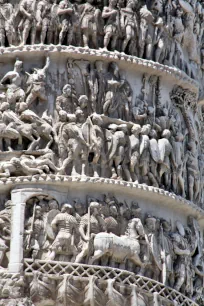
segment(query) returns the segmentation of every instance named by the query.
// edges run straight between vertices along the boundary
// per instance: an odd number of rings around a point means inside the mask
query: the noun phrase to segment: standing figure
[[[77,254],[77,249],[74,242],[75,242],[75,236],[79,235],[77,219],[73,216],[74,211],[72,206],[69,204],[64,204],[62,207],[61,212],[55,216],[51,224],[52,229],[56,233],[56,237],[53,243],[50,248],[50,252],[47,256],[47,259],[52,260],[54,260],[57,254],[61,254],[60,253],[68,255],[73,255],[72,261],[74,261]]]
[[[153,23],[154,21],[154,17],[150,10],[148,8],[146,4],[140,9],[140,29],[139,34],[140,32],[139,39],[139,57],[149,59],[147,60],[151,60],[152,58],[153,43],[154,35],[154,27]]]
[[[111,166],[112,179],[117,179],[122,180],[123,178],[122,171],[124,171],[126,176],[126,178],[129,182],[130,178],[130,175],[129,171],[127,167],[127,159],[130,159],[130,150],[129,137],[127,136],[128,130],[128,128],[126,124],[122,124],[118,126],[116,124],[112,124],[107,127],[111,130],[112,136],[112,147],[111,151],[108,156],[109,164],[110,168]]]
[[[148,262],[151,263],[146,266],[146,271],[145,276],[152,278],[158,281],[159,281],[160,274],[162,270],[161,253],[161,248],[159,243],[159,239],[157,231],[157,219],[154,217],[148,216],[145,220],[146,229],[146,233],[148,242],[148,246],[149,258]]]
[[[125,33],[125,38],[123,41],[122,48],[122,52],[128,51],[131,55],[137,55],[137,45],[136,45],[138,38],[138,25],[137,16],[134,10],[135,8],[135,3],[133,0],[129,0],[127,1],[127,5],[126,7],[121,9],[121,27]]]
[[[109,117],[116,117],[118,114],[118,109],[120,101],[119,94],[119,90],[120,82],[112,79],[113,80],[108,80],[108,83],[109,89],[106,94],[105,97],[105,102],[103,106],[103,114]]]
[[[36,17],[37,25],[36,23],[37,30],[40,30],[40,43],[43,44],[44,44],[46,39],[46,34],[47,36],[47,43],[50,44],[52,43],[53,33],[51,25],[51,23],[52,15],[51,17],[52,11],[52,6],[49,0],[40,0],[37,5],[36,13]]]
[[[188,179],[188,192],[189,200],[192,201],[196,202],[199,198],[200,188],[200,172],[198,162],[197,148],[195,142],[193,140],[189,142],[188,147],[188,151],[187,151],[185,160],[186,162],[187,175]]]
[[[177,193],[181,194],[184,199],[186,196],[185,192],[184,179],[184,155],[184,145],[183,147],[184,136],[180,133],[176,133],[178,134],[174,137],[174,141],[172,141],[172,145],[174,152],[175,157],[175,161],[177,165],[177,168],[173,170],[173,172],[172,183],[174,192]]]
[[[75,112],[77,105],[77,98],[73,92],[72,90],[72,86],[70,84],[66,84],[63,88],[62,91],[62,95],[58,96],[56,100],[56,109],[58,114],[61,112],[59,111],[64,111],[68,114],[71,114]]]
[[[85,140],[83,136],[81,128],[76,125],[76,116],[74,115],[68,115],[68,121],[69,123],[65,125],[64,126],[61,132],[68,149],[68,157],[64,160],[62,165],[60,169],[60,173],[65,173],[67,165],[68,166],[71,162],[72,164],[72,168],[71,175],[74,176],[78,176],[80,175],[77,171],[77,166],[79,165],[79,161],[80,159],[82,164],[81,167],[81,175],[86,176],[85,175],[85,172],[88,159],[88,151],[89,145]]]
[[[130,140],[131,152],[130,164],[130,168],[131,178],[134,182],[139,183],[139,161],[140,155],[139,151],[140,147],[140,140],[139,135],[141,131],[141,126],[138,124],[134,124],[131,130],[131,135],[129,136]]]
[[[87,0],[85,4],[80,5],[81,17],[80,15],[81,30],[83,39],[83,43],[86,48],[90,47],[90,37],[94,48],[97,49],[98,47],[98,35],[100,23],[101,12],[100,10],[95,8],[93,4],[93,0]]]
[[[98,163],[100,159],[101,172],[101,176],[105,178],[105,167],[106,163],[105,146],[105,137],[103,129],[102,130],[103,121],[100,115],[95,114],[91,117],[92,125],[93,123],[92,128],[90,138],[91,136],[91,147],[90,152],[93,152],[94,156],[92,162],[93,167],[94,177],[99,177],[98,169]]]
[[[36,10],[37,0],[24,0],[20,2],[20,6],[19,10],[21,14],[21,20],[19,24],[18,25],[18,32],[20,40],[21,45],[26,45],[29,35],[30,33],[31,37],[31,43],[32,45],[35,44],[36,32],[36,16],[35,18]]]
[[[29,84],[28,95],[26,99],[26,102],[28,106],[28,107],[38,98],[40,102],[47,102],[47,98],[46,91],[45,86],[46,88],[46,78],[48,69],[50,65],[50,58],[51,57],[47,56],[46,61],[46,65],[41,69],[34,69],[34,73],[30,75],[29,76],[27,83],[28,86]]]
[[[102,13],[102,18],[107,20],[104,28],[105,35],[104,38],[104,49],[106,49],[107,50],[110,40],[112,40],[111,43],[111,50],[114,51],[116,46],[117,41],[119,34],[119,12],[117,8],[117,0],[109,0],[109,6],[105,6]]]
[[[43,218],[42,209],[40,206],[36,206],[36,203],[33,209],[33,216],[29,218],[25,226],[25,235],[27,235],[26,239],[25,240],[25,250],[26,250],[30,252],[33,259],[37,259],[38,256],[39,258],[39,253],[42,247],[43,241],[42,233],[44,232],[44,223]]]
[[[15,15],[13,5],[10,3],[6,3],[6,0],[0,0],[0,47],[5,47],[6,39],[7,38],[9,46],[10,46],[13,44],[14,40],[14,34],[15,32],[14,27],[14,23]]]
[[[73,34],[72,15],[73,11],[71,3],[70,4],[69,0],[61,0],[58,7],[58,14],[60,22],[60,26],[61,30],[59,36],[59,44],[62,45],[67,35],[66,44],[69,45],[72,43],[73,35]]]
[[[161,138],[162,136],[162,138],[158,140],[159,152],[160,152],[161,164],[159,174],[159,176],[160,180],[164,174],[164,182],[166,189],[170,189],[171,183],[171,178],[170,173],[169,175],[171,169],[171,165],[175,168],[173,169],[177,169],[177,165],[175,161],[175,157],[174,153],[173,148],[169,140],[171,135],[171,134],[170,130],[166,129],[162,132]]]
[[[98,85],[97,103],[96,108],[96,112],[100,114],[102,113],[104,102],[105,104],[105,96],[107,88],[107,81],[104,66],[104,62],[99,60],[98,59],[95,63],[96,70],[96,74]]]
[[[79,230],[81,237],[81,242],[82,248],[81,252],[77,255],[75,262],[77,263],[81,263],[84,258],[88,256],[89,257],[92,255],[93,251],[93,241],[92,241],[95,235],[96,234],[102,231],[105,231],[105,224],[99,212],[100,208],[100,204],[97,202],[91,202],[89,205],[89,212],[82,217],[80,223]]]
[[[22,72],[23,66],[23,62],[17,59],[14,65],[14,70],[9,72],[5,74],[5,76],[1,79],[0,84],[5,84],[5,87],[7,87],[6,97],[7,101],[9,104],[10,109],[15,110],[16,104],[18,102],[24,102],[25,97],[25,93],[23,89],[20,87],[22,87],[23,79]]]

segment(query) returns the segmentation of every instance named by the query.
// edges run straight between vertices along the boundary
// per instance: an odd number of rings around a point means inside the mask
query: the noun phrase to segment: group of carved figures
[[[55,118],[47,114],[46,110],[41,116],[36,113],[36,101],[40,105],[47,105],[46,80],[51,59],[47,56],[46,65],[41,69],[36,69],[26,77],[22,70],[23,64],[20,60],[16,61],[13,71],[7,72],[0,82],[1,91],[0,98],[0,131],[0,151],[11,151],[6,157],[7,161],[0,162],[0,177],[21,176],[49,173],[65,175],[102,177],[136,182],[166,189],[198,203],[203,203],[202,187],[204,172],[204,159],[200,149],[197,144],[195,124],[199,133],[202,133],[199,124],[194,122],[197,115],[196,98],[193,93],[180,87],[176,87],[171,94],[172,105],[161,104],[159,96],[160,86],[158,77],[144,75],[141,92],[134,101],[130,84],[127,80],[122,78],[116,62],[109,63],[107,69],[102,61],[91,63],[87,61],[68,61],[68,83],[62,88],[62,94],[56,97],[55,110]],[[78,87],[76,78],[80,79],[80,87]],[[195,117],[193,120],[191,114]]]
[[[203,22],[204,10],[202,1],[188,1],[180,0],[163,2],[155,0],[150,4],[148,1],[118,0],[100,1],[88,0],[84,3],[80,0],[74,3],[64,0],[57,1],[49,0],[24,0],[14,5],[7,3],[7,0],[1,0],[0,17],[0,45],[24,45],[29,43],[34,44],[38,43],[45,44],[63,44],[96,48],[102,48],[121,51],[144,58],[176,65],[182,69],[186,69],[183,49],[186,49],[190,60],[200,67],[203,68]]]
[[[203,295],[203,279],[204,275],[203,264],[203,240],[199,225],[193,217],[189,217],[187,226],[183,226],[178,220],[173,226],[169,221],[150,215],[142,216],[138,203],[132,202],[130,206],[125,202],[119,202],[113,195],[105,195],[101,201],[87,196],[87,203],[82,203],[79,199],[75,199],[72,205],[67,203],[60,206],[56,200],[42,195],[30,199],[26,204],[24,239],[24,258],[30,258],[34,260],[59,261],[97,265],[126,269],[140,275],[154,279],[172,287],[190,297],[197,299]],[[0,264],[5,266],[5,256],[9,248],[10,226],[9,222],[11,215],[11,204],[9,200],[4,210],[0,212],[1,256]]]

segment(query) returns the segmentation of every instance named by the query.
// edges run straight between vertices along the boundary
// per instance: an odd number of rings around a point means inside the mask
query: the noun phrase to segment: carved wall
[[[120,306],[203,305],[203,276],[204,183],[203,106],[203,3],[198,1],[132,1],[112,0],[106,1],[30,0],[12,1],[0,0],[0,276],[0,305],[65,306]]]

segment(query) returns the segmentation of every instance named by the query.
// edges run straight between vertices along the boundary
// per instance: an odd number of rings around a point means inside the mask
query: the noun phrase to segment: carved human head
[[[104,68],[104,62],[99,60],[95,62],[95,66],[98,72],[103,72]]]
[[[59,120],[62,122],[66,122],[67,120],[67,112],[62,110],[60,110],[59,115]]]
[[[116,76],[117,77],[119,77],[119,68],[117,64],[118,63],[112,62],[109,64],[109,72]]]
[[[144,135],[149,135],[149,134],[151,130],[151,125],[149,124],[145,124],[147,125],[143,125],[141,130],[141,134]]]
[[[150,133],[149,134],[150,137],[154,139],[157,139],[157,131],[155,129],[151,129]]]
[[[51,199],[48,204],[49,208],[49,210],[51,210],[56,209],[56,211],[59,207],[57,201],[55,199]]]
[[[62,214],[63,213],[67,212],[68,214],[72,214],[73,212],[73,208],[71,204],[66,203],[64,204],[63,205],[61,209]]]
[[[183,15],[183,11],[181,9],[177,8],[176,11],[176,15],[177,17],[181,17]]]
[[[115,219],[118,215],[118,212],[116,206],[112,205],[111,207],[110,205],[110,216],[115,217]]]
[[[162,132],[162,137],[165,138],[169,139],[171,135],[171,134],[170,130],[166,129]]]
[[[155,217],[149,216],[148,216],[145,221],[146,226],[148,229],[149,230],[152,232],[154,232],[156,230],[157,220]]]
[[[16,61],[14,65],[14,70],[18,72],[21,72],[23,68],[23,62],[17,59],[16,60]]]
[[[78,100],[79,104],[81,108],[82,109],[86,108],[88,104],[88,97],[85,95],[81,95]]]
[[[164,232],[170,232],[171,230],[171,223],[164,219],[161,219],[161,224]]]
[[[131,211],[132,217],[135,217],[140,218],[141,216],[141,208],[140,208],[138,203],[133,201],[131,205]]]
[[[115,7],[117,4],[117,0],[109,0],[109,5],[112,5],[110,6]]]
[[[103,120],[100,115],[99,115],[95,113],[94,113],[91,118],[92,119],[92,123],[95,125],[102,126],[103,124]]]
[[[73,123],[76,122],[76,115],[72,114],[67,114],[67,118],[69,123]]]
[[[37,217],[41,217],[42,215],[42,210],[41,206],[37,205],[39,206],[36,206],[35,213],[36,218]]]
[[[141,126],[138,124],[134,124],[132,128],[131,129],[131,133],[137,136],[138,135],[140,134],[141,130]]]
[[[74,199],[74,208],[77,213],[81,216],[84,214],[84,206],[79,199]]]
[[[91,214],[96,215],[99,213],[100,208],[100,204],[97,202],[91,202],[90,205],[89,204]]]
[[[64,96],[68,97],[71,96],[72,90],[72,88],[70,84],[66,84],[63,88],[62,93],[63,91]]]
[[[79,107],[78,106],[75,112],[76,118],[77,123],[81,123],[84,122],[84,114],[81,108]]]

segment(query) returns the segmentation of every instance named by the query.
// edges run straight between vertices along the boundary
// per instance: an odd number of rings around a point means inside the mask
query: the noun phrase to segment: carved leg
[[[28,96],[26,100],[26,102],[28,106],[28,109],[30,105],[34,102],[37,97],[36,94],[31,91],[31,92]]]
[[[3,140],[4,139],[0,138],[0,152],[4,151],[3,150]]]
[[[119,37],[115,34],[112,35],[111,49],[114,51],[116,49],[116,45],[118,38]]]
[[[111,32],[107,32],[105,35],[104,40],[104,49],[107,49],[108,46],[111,38]]]
[[[32,27],[31,32],[31,44],[34,45],[36,41],[36,27]]]
[[[104,255],[105,255],[105,252],[104,252],[100,250],[96,250],[94,253],[94,254],[89,260],[89,264],[91,264],[92,265],[95,261],[99,259]]]
[[[88,44],[89,40],[89,31],[88,30],[84,30],[84,28],[82,34],[84,47],[87,48],[90,46]]]
[[[22,34],[22,40],[21,45],[26,45],[27,40],[29,35],[30,27],[26,26],[25,27]]]
[[[47,34],[48,26],[46,25],[42,25],[42,27],[40,39],[40,43],[43,44],[45,43],[46,35]]]
[[[3,28],[0,28],[0,47],[5,47],[5,32]]]

